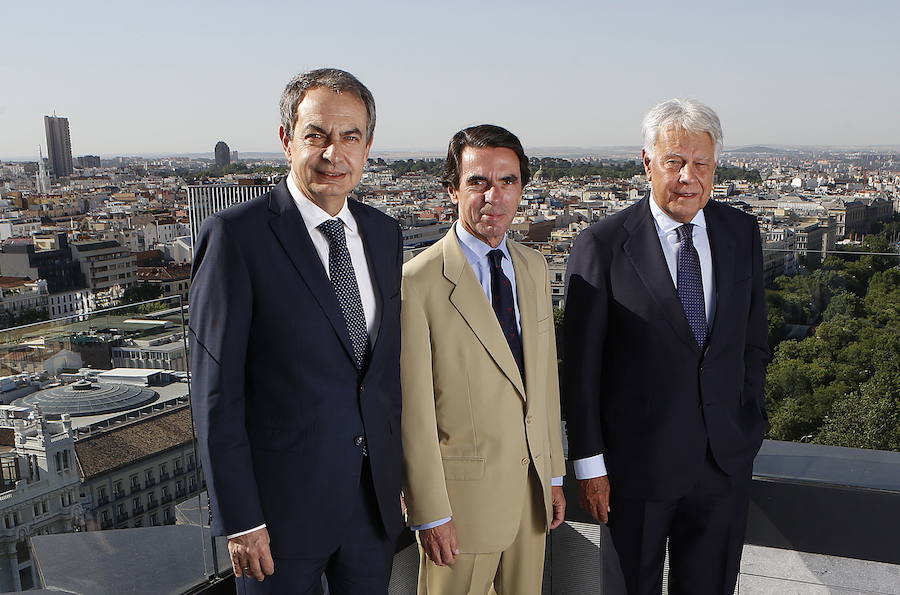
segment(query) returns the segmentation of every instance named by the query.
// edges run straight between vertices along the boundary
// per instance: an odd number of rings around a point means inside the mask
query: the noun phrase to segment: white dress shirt
[[[712,256],[704,213],[701,208],[692,220],[692,240],[699,257],[708,325],[713,323],[716,305],[716,296],[712,263]],[[677,256],[680,243],[676,231],[682,224],[672,218],[660,208],[651,194],[649,199],[651,212],[668,269],[674,285],[677,289]],[[607,475],[603,453],[595,456],[573,461],[574,470],[577,479],[588,479]]]
[[[488,300],[491,301],[491,266],[488,254],[493,248],[469,233],[458,220],[455,224],[455,231],[461,248]],[[521,334],[521,323],[515,272],[511,259],[506,240],[505,234],[497,248],[503,253],[501,268],[510,282],[513,293],[516,297],[514,305],[517,327]],[[429,529],[446,523],[453,517],[447,517],[431,522],[409,528],[415,531]],[[563,486],[563,477],[553,477],[552,486]]]
[[[367,327],[370,346],[373,345],[379,329],[379,323],[375,293],[362,240],[355,219],[349,209],[346,197],[344,205],[335,217],[343,222],[347,245],[357,282]],[[300,213],[327,275],[330,279],[329,260],[330,246],[327,237],[316,226],[333,217],[314,203],[299,190],[290,173],[287,177],[287,187]],[[267,527],[264,524],[251,529],[228,535],[228,540]]]

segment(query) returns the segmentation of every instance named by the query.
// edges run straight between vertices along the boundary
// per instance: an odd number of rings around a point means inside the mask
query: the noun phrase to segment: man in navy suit
[[[760,233],[754,217],[710,199],[723,134],[717,115],[708,107],[690,100],[671,100],[655,106],[643,120],[643,161],[652,192],[637,204],[596,223],[579,235],[568,263],[565,323],[565,389],[563,403],[567,419],[569,455],[580,483],[582,505],[602,523],[607,520],[630,595],[660,594],[667,537],[670,557],[669,594],[730,595],[734,590],[746,526],[752,464],[767,426],[762,387],[768,353]]]
[[[348,197],[360,180],[373,139],[375,108],[371,92],[351,74],[335,69],[319,69],[296,76],[282,94],[280,136],[291,174],[268,194],[213,215],[204,222],[195,247],[190,320],[193,411],[209,497],[213,533],[226,536],[239,588],[248,593],[314,593],[324,572],[332,594],[386,594],[395,540],[403,527],[399,498],[401,484],[399,330],[402,235],[397,221]]]

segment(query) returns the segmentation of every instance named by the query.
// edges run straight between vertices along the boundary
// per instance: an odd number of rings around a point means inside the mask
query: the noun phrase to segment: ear
[[[650,165],[651,161],[651,157],[643,148],[641,152],[643,164],[648,181],[650,180],[651,174]]]
[[[457,194],[457,190],[450,185],[447,185],[446,189],[451,201],[454,205],[458,205],[459,202]]]
[[[369,154],[373,145],[374,139],[374,132],[373,135],[368,139],[365,150],[365,155],[364,160],[368,160],[369,156]]]
[[[290,161],[291,157],[290,150],[290,137],[287,136],[286,131],[283,126],[279,126],[279,137],[281,142],[282,148],[286,158]]]

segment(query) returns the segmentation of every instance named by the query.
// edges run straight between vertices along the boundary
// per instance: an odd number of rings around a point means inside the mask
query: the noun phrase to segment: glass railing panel
[[[857,244],[848,244],[828,251],[804,252],[794,250],[764,249],[764,261],[771,267],[767,276],[768,335],[772,356],[767,370],[766,397],[771,425],[768,437],[772,439],[881,450],[900,451],[900,253],[887,232],[872,235]]]
[[[3,471],[3,490],[0,494],[0,537],[11,554],[0,566],[0,592],[16,592],[36,587],[91,594],[131,592],[184,593],[206,584],[223,568],[222,551],[218,556],[204,523],[203,482],[197,456],[190,407],[186,329],[187,307],[175,296],[0,331],[0,402],[0,465]]]

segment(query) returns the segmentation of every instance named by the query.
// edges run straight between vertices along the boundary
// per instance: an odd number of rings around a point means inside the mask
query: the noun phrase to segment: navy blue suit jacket
[[[378,304],[379,330],[366,369],[359,375],[353,361],[350,339],[335,293],[287,186],[283,181],[267,194],[209,217],[202,226],[195,247],[190,303],[190,323],[193,415],[210,499],[212,529],[215,534],[231,534],[267,524],[275,557],[312,557],[335,546],[358,497],[364,455],[354,439],[364,434],[368,442],[369,462],[382,523],[388,536],[396,536],[403,527],[399,505],[401,483],[399,331],[402,235],[397,221],[372,208],[352,200],[348,203],[361,233]]]
[[[710,200],[704,209],[712,255],[716,295],[716,311],[706,349],[701,351],[693,338],[665,260],[649,206],[649,198],[598,222],[579,234],[568,263],[565,317],[565,378],[563,405],[567,420],[570,460],[603,453],[611,483],[630,497],[652,500],[670,500],[685,494],[695,482],[705,460],[707,443],[718,465],[727,473],[747,472],[758,449],[767,425],[763,388],[768,349],[760,234],[755,218],[729,206]]]

